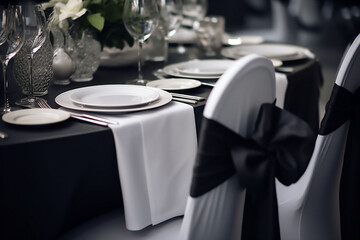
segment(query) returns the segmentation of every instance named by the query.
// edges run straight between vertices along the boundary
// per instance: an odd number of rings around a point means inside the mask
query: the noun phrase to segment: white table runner
[[[110,115],[100,115],[118,122],[118,125],[110,125],[114,137],[125,212],[126,225],[129,230],[139,230],[151,224],[157,224],[173,217],[183,215],[190,187],[193,166],[195,159],[197,147],[195,120],[193,107],[186,104],[172,102],[158,109],[128,114]]]
[[[275,74],[276,82],[276,106],[280,107],[278,108],[283,108],[284,106],[286,92],[288,84],[288,82],[286,74],[276,72]]]

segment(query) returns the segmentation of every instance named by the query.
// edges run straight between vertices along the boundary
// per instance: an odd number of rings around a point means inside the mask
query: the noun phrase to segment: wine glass
[[[183,19],[182,12],[183,5],[182,4],[183,0],[158,0],[159,7],[160,11],[159,18],[159,29],[163,34],[165,37],[165,58],[166,56],[165,63],[167,60],[168,52],[168,44],[169,40],[176,32],[179,28]]]
[[[20,49],[23,44],[24,40],[24,23],[22,15],[22,10],[21,6],[8,5],[10,6],[0,6],[0,57],[2,65],[3,78],[4,84],[4,106],[0,110],[0,116],[6,113],[16,109],[17,108],[10,107],[8,97],[7,95],[8,89],[7,69],[8,64],[11,58],[15,56]]]
[[[128,83],[141,85],[145,85],[148,81],[143,79],[141,64],[142,58],[142,47],[145,40],[149,38],[153,31],[157,26],[159,17],[158,6],[155,0],[125,0],[123,16],[123,20],[125,27],[129,33],[135,40],[139,44],[138,59],[138,78]]]
[[[34,5],[30,4],[24,6],[25,28],[25,41],[23,47],[25,50],[28,61],[29,73],[29,87],[28,96],[17,101],[16,104],[21,106],[30,107],[36,107],[36,99],[34,95],[33,84],[33,78],[32,63],[34,55],[41,47],[44,43],[49,32],[49,28],[44,11],[39,3]]]

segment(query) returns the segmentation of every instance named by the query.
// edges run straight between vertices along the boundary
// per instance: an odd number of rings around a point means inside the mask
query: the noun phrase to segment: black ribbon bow
[[[236,173],[241,186],[247,188],[243,221],[242,239],[260,240],[269,239],[280,239],[277,202],[275,184],[275,177],[285,185],[289,185],[297,181],[305,171],[311,156],[315,140],[313,132],[307,123],[288,112],[280,109],[272,104],[262,104],[256,122],[254,130],[249,138],[244,138],[236,133],[217,122],[204,118],[200,135],[199,148],[196,161],[190,195],[194,197],[198,197],[219,185]]]
[[[340,187],[340,205],[341,227],[342,240],[353,239],[360,239],[360,88],[354,94],[346,89],[335,84],[333,88],[331,96],[326,106],[326,113],[320,127],[320,134],[324,135],[332,132],[349,120],[350,120],[350,124],[346,144]]]

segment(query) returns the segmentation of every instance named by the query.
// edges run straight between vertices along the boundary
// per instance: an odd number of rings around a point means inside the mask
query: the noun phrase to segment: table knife
[[[172,100],[173,100],[185,103],[193,104],[197,104],[198,102],[198,101],[190,99],[181,98],[175,97],[173,97]]]
[[[190,95],[184,94],[175,93],[171,93],[173,97],[188,99],[199,101],[201,101],[205,100],[205,97],[197,96]]]

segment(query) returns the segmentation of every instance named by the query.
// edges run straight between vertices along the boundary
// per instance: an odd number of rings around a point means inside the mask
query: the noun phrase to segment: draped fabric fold
[[[335,84],[332,91],[330,98],[326,105],[325,114],[320,126],[319,134],[326,135],[332,132],[349,120],[354,111],[355,107],[355,95],[345,88],[339,86]],[[359,93],[356,94],[359,95]]]
[[[242,239],[280,239],[275,182],[275,177],[285,185],[289,185],[297,181],[305,171],[312,154],[315,141],[315,136],[307,123],[288,112],[280,109],[272,104],[263,104],[260,109],[253,132],[248,138],[244,138],[221,124],[209,119],[204,118],[200,136],[200,143],[196,161],[190,195],[193,197],[197,197],[209,191],[222,183],[236,173],[241,186],[247,188],[243,221]]]
[[[321,124],[320,133],[324,135],[332,132],[349,120],[350,120],[350,124],[346,144],[340,187],[340,205],[341,227],[342,240],[353,239],[360,239],[360,88],[354,94],[344,88],[337,85],[334,85],[332,94],[326,108],[326,113]]]

